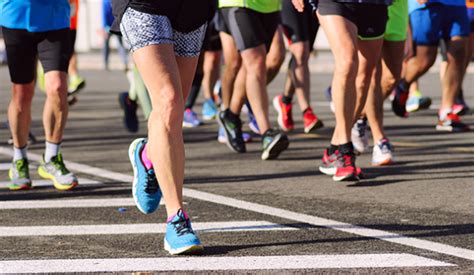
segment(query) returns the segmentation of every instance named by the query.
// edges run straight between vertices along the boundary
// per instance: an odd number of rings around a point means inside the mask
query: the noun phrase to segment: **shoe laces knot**
[[[189,219],[178,219],[177,221],[171,222],[171,223],[174,227],[178,236],[181,236],[185,234],[194,233],[192,228],[191,228]]]
[[[145,192],[151,194],[156,193],[158,190],[158,184],[154,170],[151,169],[147,171],[147,174],[145,182]]]

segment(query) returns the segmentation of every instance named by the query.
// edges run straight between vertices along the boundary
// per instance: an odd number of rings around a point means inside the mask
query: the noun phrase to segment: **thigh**
[[[281,19],[282,27],[286,38],[290,45],[293,43],[308,41],[308,30],[309,26],[307,23],[307,11],[312,9],[305,4],[305,9],[303,13],[298,12],[294,7],[290,0],[286,0],[282,2]]]
[[[25,84],[30,83],[34,80],[35,76],[37,49],[38,43],[35,34],[22,30],[11,29],[3,27],[3,33],[6,49],[10,77],[12,82],[18,84]]]
[[[70,29],[64,29],[62,30],[52,31],[46,32],[42,34],[42,39],[38,45],[38,57],[43,67],[45,73],[52,71],[58,71],[67,72],[69,63],[71,46],[70,45]]]
[[[260,14],[260,22],[263,27],[264,31],[263,36],[264,34],[264,42],[267,52],[269,52],[272,45],[279,47],[278,52],[282,48],[284,48],[284,44],[281,32],[278,28],[281,22],[280,12],[276,12],[272,13],[264,14]]]

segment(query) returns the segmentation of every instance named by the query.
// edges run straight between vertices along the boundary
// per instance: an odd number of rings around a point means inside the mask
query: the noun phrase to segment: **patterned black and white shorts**
[[[150,14],[138,11],[131,8],[128,8],[124,14],[120,26],[121,31],[130,46],[132,52],[149,45],[166,44],[173,44],[175,53],[176,56],[187,57],[197,57],[200,53],[206,31],[207,24],[204,24],[195,30],[187,33],[184,33],[174,30],[170,21],[166,16]]]

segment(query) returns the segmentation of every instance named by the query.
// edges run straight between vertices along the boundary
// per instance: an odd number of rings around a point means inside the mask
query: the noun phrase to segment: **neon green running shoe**
[[[70,75],[69,78],[68,93],[69,95],[73,95],[75,94],[85,87],[86,83],[85,79],[78,75]]]
[[[55,188],[62,191],[70,190],[78,185],[78,180],[76,176],[65,167],[61,153],[58,154],[58,155],[52,158],[50,162],[46,163],[43,160],[41,164],[38,168],[38,174],[43,178],[52,180]]]
[[[9,177],[11,181],[11,182],[8,186],[9,189],[14,191],[19,190],[27,190],[31,188],[32,186],[32,182],[30,178],[29,171],[29,164],[27,159],[22,159],[12,162],[12,166],[9,171]]]

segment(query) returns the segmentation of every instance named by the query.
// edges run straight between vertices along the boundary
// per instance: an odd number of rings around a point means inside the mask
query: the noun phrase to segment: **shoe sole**
[[[204,115],[202,116],[204,121],[212,121],[216,119],[217,117],[217,115],[207,116]]]
[[[220,116],[218,116],[217,121],[220,127],[222,127],[224,130],[225,139],[225,143],[229,149],[230,149],[234,152],[239,153],[245,153],[245,150],[244,152],[240,152],[234,148],[232,146],[229,140],[229,137],[226,129],[224,125],[224,122],[222,121]]]
[[[371,165],[375,167],[384,166],[386,166],[394,164],[394,163],[393,159],[389,158],[391,159],[386,159],[380,162],[371,162]]]
[[[325,168],[320,166],[319,169],[320,172],[326,175],[330,176],[334,176],[336,172],[337,168]]]
[[[358,181],[361,179],[355,174],[352,174],[344,176],[339,176],[339,177],[335,175],[333,176],[333,180],[337,182],[346,181]]]
[[[134,174],[132,186],[132,195],[136,206],[139,210],[141,212],[145,214],[150,214],[153,212],[148,212],[141,208],[139,202],[138,204],[138,199],[136,195],[136,186],[138,182],[138,178],[137,176],[138,174],[135,160],[135,156],[134,152],[135,152],[137,145],[145,138],[141,138],[134,140],[129,147],[128,153],[130,162],[131,162]]]
[[[172,255],[180,255],[184,254],[189,255],[200,255],[203,253],[204,249],[205,248],[201,245],[195,245],[187,246],[177,249],[171,249],[171,247],[170,246],[165,237],[164,244],[164,249],[170,253]]]
[[[62,191],[66,191],[70,190],[74,188],[78,185],[78,181],[75,181],[68,185],[60,184],[55,178],[55,177],[47,172],[40,166],[37,171],[38,171],[39,176],[44,179],[48,179],[52,181],[53,182],[53,186],[58,190]]]
[[[317,120],[317,121],[310,125],[311,126],[304,127],[304,133],[307,134],[311,133],[311,132],[321,128],[325,126],[324,125],[320,120]]]
[[[295,129],[293,128],[286,128],[283,123],[283,117],[279,104],[278,96],[273,99],[273,105],[278,114],[278,116],[277,121],[279,126],[283,131],[288,132],[290,132]]]
[[[32,182],[30,178],[29,182],[22,184],[19,185],[17,184],[12,183],[7,186],[9,190],[14,191],[24,190],[28,190],[32,188]],[[12,170],[10,169],[8,173],[9,179],[12,180]]]
[[[454,128],[451,126],[443,126],[437,125],[436,128],[437,131],[440,131],[454,133],[466,132],[470,131],[470,128]]]
[[[270,160],[275,159],[285,150],[289,147],[289,142],[287,139],[282,141],[281,138],[280,139],[272,141],[272,142],[269,147],[272,148],[268,151],[264,151],[262,154],[261,159],[264,160]]]

